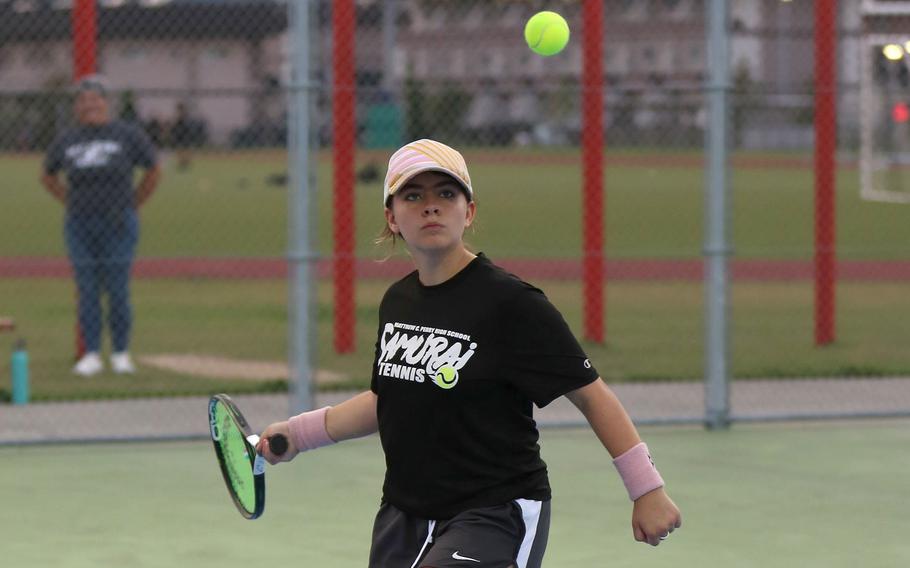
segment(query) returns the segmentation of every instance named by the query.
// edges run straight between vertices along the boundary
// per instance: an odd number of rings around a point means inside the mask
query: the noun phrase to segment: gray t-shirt
[[[135,167],[152,168],[157,162],[156,150],[148,136],[137,126],[119,121],[114,121],[98,126],[81,125],[66,130],[57,136],[48,150],[44,164],[45,171],[52,175],[62,170],[66,173],[68,185],[67,206],[70,215],[85,215],[100,214],[133,208],[135,204],[133,177]]]

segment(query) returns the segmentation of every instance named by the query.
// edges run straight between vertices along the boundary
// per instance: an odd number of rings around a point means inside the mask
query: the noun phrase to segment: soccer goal
[[[861,40],[860,123],[861,127],[860,150],[860,167],[861,197],[868,200],[901,203],[910,203],[910,1],[863,0],[863,31]]]

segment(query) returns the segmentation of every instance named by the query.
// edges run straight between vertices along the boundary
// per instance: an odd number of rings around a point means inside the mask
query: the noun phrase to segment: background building
[[[373,104],[395,100],[406,121],[413,120],[414,97],[430,97],[424,106],[443,106],[450,116],[452,135],[498,143],[531,142],[558,144],[576,140],[579,129],[579,80],[582,62],[579,2],[438,2],[422,0],[359,0],[357,26],[358,118],[363,124]],[[100,1],[98,64],[118,91],[132,91],[140,120],[174,121],[178,101],[184,103],[192,116],[205,124],[211,144],[282,144],[285,118],[282,84],[287,82],[287,25],[284,2],[256,1],[161,0],[138,2]],[[605,61],[607,129],[618,144],[689,143],[700,138],[704,122],[703,87],[705,72],[705,0],[613,0],[605,2]],[[746,147],[807,147],[811,142],[812,76],[812,12],[795,2],[759,2],[736,0],[731,13],[736,143]],[[9,97],[61,91],[72,77],[68,1],[0,0],[0,94],[9,108]],[[852,147],[857,120],[859,2],[842,2],[838,53],[842,142]],[[574,40],[558,58],[537,58],[524,46],[520,31],[529,14],[545,6],[560,10],[571,23]],[[331,69],[331,14],[329,4],[319,3],[314,15],[320,35],[319,69]],[[323,133],[328,129],[331,102],[324,95],[319,102]],[[332,78],[320,72],[318,79],[327,82]]]

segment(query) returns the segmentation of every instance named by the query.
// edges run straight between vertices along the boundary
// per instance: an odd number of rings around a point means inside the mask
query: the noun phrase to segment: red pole
[[[836,96],[836,22],[837,0],[815,0],[815,154],[814,158],[815,176],[815,344],[819,346],[831,343],[835,338],[835,283],[836,279],[835,216],[835,159],[837,126],[835,110]]]
[[[75,81],[83,76],[95,73],[97,68],[96,62],[97,42],[96,19],[96,5],[95,0],[75,0],[71,13],[71,22],[73,51],[73,77]],[[75,325],[75,357],[78,361],[85,353],[85,346],[84,337],[77,317]],[[76,302],[78,306],[78,289],[76,295]]]
[[[603,123],[603,0],[585,0],[583,7],[583,40],[582,121],[583,193],[582,197],[583,225],[583,281],[584,337],[590,341],[603,342],[605,338],[604,311],[604,292],[605,276],[603,248],[604,244],[603,218],[604,198],[604,184],[603,179],[604,163],[603,148],[604,144]]]
[[[334,346],[337,353],[354,352],[354,235],[355,231],[354,200],[355,114],[355,9],[354,0],[333,0],[333,74],[334,188],[333,226],[334,230]]]
[[[85,75],[96,73],[96,5],[95,0],[75,0],[71,14],[71,20],[73,43],[73,76],[76,80]]]

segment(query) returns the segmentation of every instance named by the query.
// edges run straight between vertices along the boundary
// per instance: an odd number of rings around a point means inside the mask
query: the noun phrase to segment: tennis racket
[[[218,394],[211,397],[208,407],[210,431],[217,459],[228,491],[236,507],[243,517],[250,520],[256,519],[263,513],[265,501],[265,484],[264,475],[266,460],[256,452],[255,447],[259,441],[259,436],[253,433],[248,423],[230,397],[225,394]],[[281,434],[276,434],[268,438],[270,451],[276,455],[281,455],[287,450],[288,444],[286,437]]]

